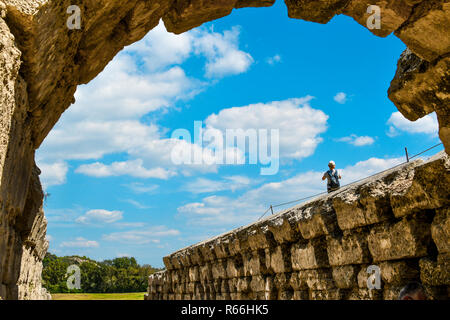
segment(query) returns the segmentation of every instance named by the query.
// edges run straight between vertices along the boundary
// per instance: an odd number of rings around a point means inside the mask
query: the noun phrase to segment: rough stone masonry
[[[41,285],[40,277],[43,259],[49,243],[45,240],[46,222],[42,207],[43,192],[39,180],[39,169],[35,166],[34,155],[36,150],[63,113],[73,102],[77,85],[87,83],[98,75],[121,49],[141,39],[162,20],[170,32],[181,33],[207,22],[227,15],[237,8],[272,6],[274,0],[30,0],[0,0],[0,206],[0,297],[4,299],[48,299],[48,295]],[[368,15],[367,8],[370,4],[381,7],[382,28],[371,30],[376,36],[385,37],[393,32],[409,47],[399,59],[398,70],[387,94],[404,116],[411,120],[415,120],[435,111],[439,121],[439,133],[448,153],[450,149],[450,129],[449,102],[450,0],[285,0],[289,17],[326,24],[337,14],[349,15],[365,28]],[[81,29],[69,30],[67,26],[67,7],[77,5],[81,10]]]
[[[444,151],[425,162],[418,160],[395,168],[333,193],[313,200],[252,224],[178,251],[164,258],[166,269],[149,277],[148,300],[235,299],[371,299],[396,299],[402,286],[413,280],[419,280],[425,285],[429,296],[435,299],[449,299],[450,288],[450,158]],[[381,284],[379,289],[368,286],[368,278],[372,273],[367,271],[369,266],[379,267]]]

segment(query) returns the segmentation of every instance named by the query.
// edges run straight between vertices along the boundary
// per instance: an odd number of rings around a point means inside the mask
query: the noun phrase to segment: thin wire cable
[[[265,213],[258,219],[258,221],[262,219],[270,210],[271,208],[275,208],[280,207],[286,205],[295,203],[310,199],[322,195],[327,194],[327,192],[322,192],[317,194],[296,200],[291,201],[283,203],[277,205],[273,205],[267,209]],[[409,161],[405,161],[393,167],[392,167],[363,178],[350,183],[341,187],[342,188],[358,183],[362,181],[378,175],[403,165],[409,162]],[[440,143],[423,151],[413,156],[409,157],[409,160],[410,160],[418,156],[439,146],[443,144],[444,143]]]
[[[258,221],[262,219],[267,213],[270,209],[270,206],[264,213],[258,220]]]
[[[444,143],[440,143],[436,145],[427,149],[426,150],[419,153],[409,158],[410,159],[412,159],[422,154],[435,148],[443,144]]]

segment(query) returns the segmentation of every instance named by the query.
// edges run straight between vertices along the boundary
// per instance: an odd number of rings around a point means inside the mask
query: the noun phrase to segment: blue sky
[[[162,23],[142,40],[121,52],[95,80],[78,88],[75,104],[68,109],[38,151],[37,158],[45,190],[50,194],[45,204],[51,252],[61,255],[85,255],[99,260],[121,256],[135,256],[139,262],[161,267],[163,256],[186,246],[257,220],[269,205],[303,197],[327,190],[321,178],[329,160],[335,160],[345,184],[403,162],[405,145],[413,153],[438,143],[437,122],[434,113],[414,123],[402,117],[387,96],[387,89],[395,73],[397,61],[405,46],[397,37],[377,38],[349,17],[337,16],[327,26],[287,18],[285,5],[279,2],[271,8],[237,9],[229,16],[178,36],[166,32]],[[193,133],[194,121],[202,121],[205,126],[222,132],[228,128],[257,129],[278,129],[280,137],[280,168],[276,175],[260,175],[261,165],[177,165],[170,159],[174,142],[171,136],[175,129],[186,129]]]

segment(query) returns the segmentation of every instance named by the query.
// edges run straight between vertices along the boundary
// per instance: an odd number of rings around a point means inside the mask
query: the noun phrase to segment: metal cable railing
[[[406,161],[385,170],[381,171],[369,176],[363,178],[352,182],[341,187],[342,188],[355,184],[367,179],[391,170],[407,163],[411,160],[437,147],[443,144],[444,143],[440,143],[438,144],[433,146],[419,153],[412,156],[409,156],[407,149],[408,148],[405,148],[406,156]],[[323,195],[327,194],[329,192],[322,192],[317,194],[306,197],[299,199],[290,201],[275,205],[271,205],[258,220],[261,220],[270,210],[274,215],[273,209],[279,207],[290,204],[298,203],[303,201]]]

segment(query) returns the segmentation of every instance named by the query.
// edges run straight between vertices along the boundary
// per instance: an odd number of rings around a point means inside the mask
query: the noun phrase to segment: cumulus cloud
[[[388,136],[393,137],[399,135],[402,131],[411,134],[425,134],[433,136],[438,136],[438,132],[439,128],[437,117],[435,113],[430,114],[413,122],[407,119],[399,112],[394,112],[390,117],[387,123],[389,126]]]
[[[61,247],[76,248],[95,248],[99,247],[99,243],[97,241],[89,240],[86,239],[82,237],[79,237],[72,241],[66,241],[61,243],[60,246]]]
[[[109,224],[117,221],[122,219],[123,217],[123,212],[119,211],[110,211],[102,209],[93,209],[95,210],[90,210],[86,212],[83,216],[78,217],[75,221],[79,223],[86,224]]]
[[[296,98],[280,101],[254,104],[246,106],[229,108],[221,110],[218,114],[212,114],[205,121],[207,127],[217,129],[225,133],[227,129],[265,129],[269,130],[274,129],[279,129],[280,158],[294,159],[299,160],[313,154],[316,148],[323,140],[319,135],[327,130],[327,121],[329,117],[322,111],[311,107],[310,102],[314,97],[309,96],[301,98]]]
[[[345,104],[347,101],[347,94],[343,92],[340,92],[336,94],[334,98],[335,101],[340,104]]]
[[[338,139],[337,140],[337,141],[349,143],[350,144],[359,147],[363,146],[372,145],[375,141],[375,139],[369,136],[358,136],[354,134],[352,134],[352,135]]]
[[[251,55],[239,49],[239,40],[240,28],[236,26],[228,30],[224,31],[223,34],[210,31],[206,33],[204,30],[194,31],[193,33],[196,38],[193,43],[195,53],[199,55],[203,55],[207,58],[207,62],[205,66],[206,76],[211,78],[216,77],[220,78],[225,76],[239,74],[247,71],[254,61]]]
[[[108,165],[98,162],[81,166],[77,168],[75,172],[84,174],[89,176],[98,177],[107,177],[114,176],[127,175],[135,177],[146,178],[150,178],[167,179],[172,176],[176,174],[175,172],[161,168],[146,169],[143,165],[143,162],[140,158],[135,160],[119,162],[113,162],[112,164]]]
[[[170,229],[165,226],[156,226],[154,227],[149,227],[140,229],[132,230],[121,232],[116,232],[108,234],[103,235],[101,239],[108,241],[112,241],[116,242],[138,244],[159,243],[161,238],[177,236],[181,233],[175,229]]]
[[[58,162],[50,163],[38,162],[38,166],[41,171],[40,179],[44,189],[46,189],[51,186],[64,184],[66,181],[66,177],[68,170],[68,164],[63,161],[56,161]]]
[[[189,224],[204,226],[226,226],[230,228],[253,222],[259,218],[267,209],[271,204],[274,205],[326,192],[326,182],[320,180],[325,172],[312,171],[308,171],[282,181],[266,183],[257,188],[245,192],[237,198],[222,196],[209,196],[204,198],[200,201],[188,203],[178,208],[178,213],[182,216],[186,217]],[[341,169],[337,163],[338,169],[342,177],[342,186],[361,179],[393,167],[403,162],[403,158],[390,158],[386,159],[376,158],[371,158],[346,167]],[[277,209],[287,208],[296,204],[291,204]]]
[[[167,32],[161,23],[140,42],[128,47],[117,56],[96,79],[87,85],[80,86],[76,93],[76,103],[65,113],[46,139],[37,154],[37,159],[42,165],[44,177],[49,176],[47,185],[64,183],[67,171],[62,163],[68,160],[99,160],[106,155],[124,153],[130,156],[130,161],[108,164],[99,161],[81,166],[76,172],[98,177],[114,176],[127,174],[144,178],[167,179],[176,174],[190,175],[193,171],[214,172],[218,169],[212,165],[202,166],[174,167],[170,156],[172,148],[180,142],[165,138],[166,129],[147,119],[157,119],[157,112],[163,112],[170,108],[176,108],[178,102],[191,99],[205,88],[210,80],[206,81],[188,77],[180,65],[193,55],[205,57],[205,71],[208,77],[220,77],[245,72],[253,61],[249,54],[239,50],[239,27],[219,33],[202,28],[180,35],[174,35]],[[186,148],[196,148],[187,144]]]

